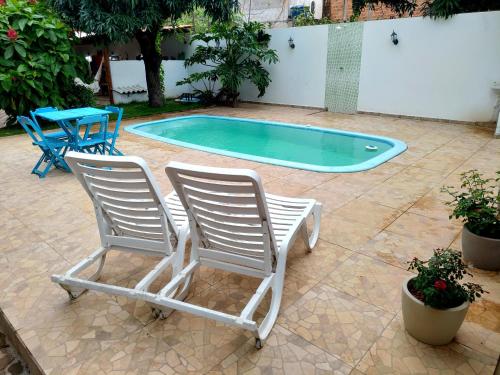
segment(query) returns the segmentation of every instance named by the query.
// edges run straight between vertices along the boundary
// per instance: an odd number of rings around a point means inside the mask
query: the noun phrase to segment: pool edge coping
[[[407,150],[407,144],[402,141],[388,137],[349,131],[339,130],[304,124],[297,124],[266,120],[261,120],[228,116],[223,116],[203,114],[193,114],[195,115],[178,116],[125,126],[124,130],[130,133],[162,142],[178,146],[240,159],[275,165],[304,170],[322,173],[352,173],[364,171],[374,168],[392,159]],[[393,147],[379,155],[361,163],[355,164],[348,166],[341,166],[331,167],[283,160],[219,149],[171,139],[148,133],[137,128],[158,123],[171,122],[177,120],[186,118],[208,118],[230,120],[235,120],[253,123],[265,123],[277,126],[297,128],[329,133],[348,135],[354,135],[366,139],[371,139],[391,144]]]

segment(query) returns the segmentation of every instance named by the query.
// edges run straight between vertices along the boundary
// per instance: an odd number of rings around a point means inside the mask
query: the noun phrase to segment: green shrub
[[[4,109],[9,116],[9,125],[15,122],[15,116],[27,114],[29,110],[39,107],[48,106],[69,107],[68,99],[74,89],[73,81],[77,76],[85,80],[89,79],[88,65],[85,60],[74,52],[72,45],[73,32],[42,2],[19,0],[0,0],[0,108]]]
[[[499,239],[500,237],[500,189],[498,186],[500,179],[500,171],[497,172],[498,179],[486,179],[476,170],[471,170],[461,174],[461,190],[457,191],[454,187],[447,186],[442,188],[442,191],[448,193],[453,199],[446,204],[455,208],[450,218],[454,217],[462,220],[469,230],[476,235]]]
[[[91,89],[84,86],[78,85],[73,82],[71,82],[65,89],[66,98],[65,96],[66,103],[65,107],[71,108],[76,107],[95,106],[95,98],[94,94]]]
[[[263,96],[271,81],[269,73],[266,69],[265,64],[273,64],[278,62],[278,56],[274,49],[269,48],[270,35],[265,32],[263,24],[256,22],[243,22],[238,21],[230,23],[216,23],[212,25],[209,33],[199,33],[192,36],[190,44],[203,42],[197,46],[193,54],[185,60],[185,66],[202,65],[210,69],[200,72],[193,73],[182,81],[177,82],[177,86],[186,84],[193,85],[200,81],[204,84],[205,90],[200,91],[207,93],[213,89],[213,85],[218,81],[222,87],[215,96],[219,102],[235,105],[238,99],[240,88],[244,81],[248,81],[257,87],[259,92],[259,97]]]
[[[411,280],[408,286],[410,292],[425,304],[438,309],[445,309],[459,306],[466,301],[473,302],[485,292],[480,285],[472,283],[460,283],[464,276],[472,274],[467,272],[466,266],[462,261],[460,252],[449,249],[436,249],[433,256],[427,261],[422,261],[415,257],[410,263],[409,270],[415,270],[419,273],[415,278]]]

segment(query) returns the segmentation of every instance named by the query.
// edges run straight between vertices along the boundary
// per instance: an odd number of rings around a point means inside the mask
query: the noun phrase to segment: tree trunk
[[[164,103],[164,94],[161,89],[162,85],[161,84],[160,70],[162,59],[160,54],[156,50],[156,38],[159,31],[159,27],[155,27],[150,30],[142,31],[136,33],[136,38],[139,43],[145,66],[146,80],[147,84],[149,105],[152,107],[161,107]]]

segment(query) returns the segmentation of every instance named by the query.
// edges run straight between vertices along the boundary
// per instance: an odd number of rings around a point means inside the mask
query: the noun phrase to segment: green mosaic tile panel
[[[363,23],[357,21],[356,23],[336,24],[329,25],[327,62],[326,75],[326,82],[325,105],[330,112],[353,113],[357,112],[357,107],[362,47]]]

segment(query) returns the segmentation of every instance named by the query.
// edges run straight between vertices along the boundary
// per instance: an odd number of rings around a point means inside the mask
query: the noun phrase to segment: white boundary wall
[[[271,77],[272,81],[265,94],[262,98],[257,98],[259,92],[255,87],[248,84],[242,86],[240,99],[248,101],[325,108],[326,65],[327,57],[328,25],[275,29],[266,30],[271,36],[270,48],[276,49],[280,62],[267,67]],[[295,45],[294,49],[290,48],[288,41],[291,36]]]
[[[496,121],[499,112],[495,108],[497,97],[491,87],[494,81],[500,81],[500,11],[457,15],[447,20],[434,20],[422,17],[364,22],[361,68],[359,82],[358,111],[463,121],[480,122]],[[280,62],[268,67],[272,81],[263,98],[257,98],[258,92],[256,88],[246,83],[241,90],[241,99],[246,101],[325,108],[326,69],[328,44],[328,25],[318,26],[267,30],[271,35],[270,47],[277,50]],[[114,87],[136,84],[146,86],[143,61],[117,61],[110,63]],[[192,90],[187,86],[179,87],[174,84],[194,71],[199,71],[201,67],[184,68],[181,60],[164,61],[166,97],[175,97]],[[397,32],[400,43],[394,47],[389,36],[393,30]],[[295,50],[289,47],[288,41],[290,37],[294,40]],[[185,50],[188,57],[193,46],[186,45]]]
[[[358,103],[358,110],[362,111],[463,121],[484,122],[496,120],[495,112],[496,96],[491,88],[493,81],[500,81],[500,11],[456,15],[447,20],[435,20],[420,17],[401,19],[365,22],[364,29]],[[390,36],[393,30],[398,34],[399,45],[393,46]]]

